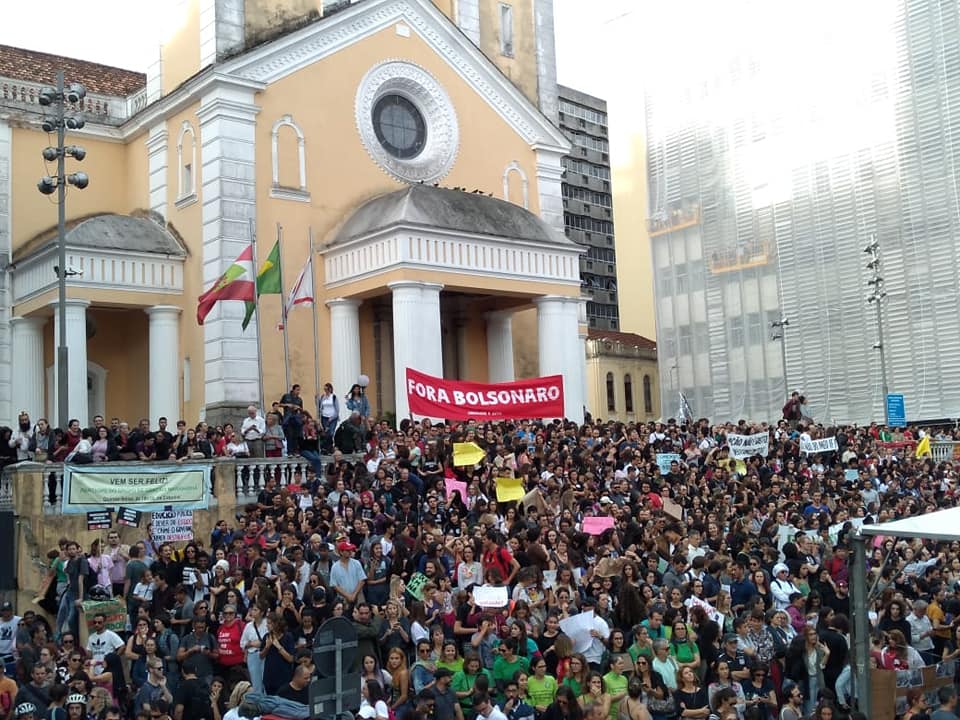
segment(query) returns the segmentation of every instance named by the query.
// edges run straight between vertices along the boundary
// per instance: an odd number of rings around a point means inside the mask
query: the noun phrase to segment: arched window
[[[305,138],[302,130],[294,121],[291,115],[284,115],[274,123],[271,133],[272,167],[272,176],[271,197],[308,202],[310,198],[307,186],[305,152]]]
[[[177,147],[178,159],[178,184],[177,205],[186,205],[196,200],[197,171],[196,162],[196,146],[194,130],[188,121],[184,121],[180,130]]]
[[[607,405],[608,411],[612,412],[616,410],[614,377],[612,372],[608,372],[606,376],[606,383]]]
[[[652,414],[653,412],[652,385],[650,375],[645,375],[643,379],[643,392],[645,413]]]
[[[529,206],[529,195],[528,180],[526,174],[517,161],[513,161],[505,167],[503,178],[503,199],[521,206],[526,210]]]
[[[626,374],[624,378],[625,406],[625,412],[630,413],[634,412],[634,407],[632,391],[632,379],[630,374]]]

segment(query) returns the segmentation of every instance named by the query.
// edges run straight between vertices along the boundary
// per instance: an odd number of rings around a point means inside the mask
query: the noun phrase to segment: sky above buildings
[[[157,56],[160,43],[172,30],[183,0],[47,0],[41,3],[12,0],[4,8],[4,20],[0,25],[0,43],[79,58],[144,72]],[[558,80],[563,84],[611,101],[611,138],[616,160],[617,133],[629,134],[642,128],[642,113],[633,102],[640,97],[636,54],[648,45],[634,34],[642,13],[647,18],[664,4],[650,0],[555,0]]]
[[[4,21],[0,26],[0,43],[71,56],[144,72],[155,56],[162,37],[169,31],[181,4],[178,0],[92,0],[86,3],[75,0],[47,0],[47,2],[11,2],[4,9]],[[558,38],[558,66],[569,84],[607,86],[607,79],[593,70],[599,67],[599,54],[609,52],[604,43],[611,35],[619,34],[617,21],[635,14],[639,10],[634,0],[592,0],[590,13],[584,18],[582,0],[555,0]]]

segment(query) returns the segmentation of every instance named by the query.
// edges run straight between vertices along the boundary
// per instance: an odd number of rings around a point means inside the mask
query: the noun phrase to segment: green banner
[[[131,465],[98,464],[94,465],[66,466],[64,474],[62,508],[63,513],[83,513],[107,507],[122,506],[143,512],[150,512],[170,507],[182,510],[204,509],[208,506],[208,489],[210,485],[211,465]]]

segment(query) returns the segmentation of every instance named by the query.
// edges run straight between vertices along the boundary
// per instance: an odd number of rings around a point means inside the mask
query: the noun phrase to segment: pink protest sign
[[[601,535],[605,530],[613,528],[615,523],[614,518],[607,516],[591,516],[583,518],[582,528],[583,532],[590,535]]]
[[[451,478],[445,478],[446,501],[450,501],[455,491],[460,491],[461,500],[465,502],[467,495],[467,483],[463,481],[459,481]]]

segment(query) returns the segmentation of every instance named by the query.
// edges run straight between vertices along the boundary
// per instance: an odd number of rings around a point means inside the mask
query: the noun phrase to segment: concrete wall
[[[57,546],[60,538],[65,537],[77,541],[87,551],[92,541],[99,537],[105,541],[106,531],[87,531],[85,514],[68,515],[45,513],[43,506],[47,483],[45,469],[37,467],[16,472],[12,475],[15,519],[15,541],[16,546],[15,571],[18,589],[15,608],[19,615],[28,607],[40,613],[40,607],[31,603],[46,572],[46,553]],[[201,545],[208,546],[211,531],[220,518],[228,519],[232,523],[238,504],[235,492],[235,466],[231,460],[212,461],[217,504],[194,513],[194,536]],[[118,526],[122,543],[131,544],[145,537],[149,514],[144,514],[140,528]]]

